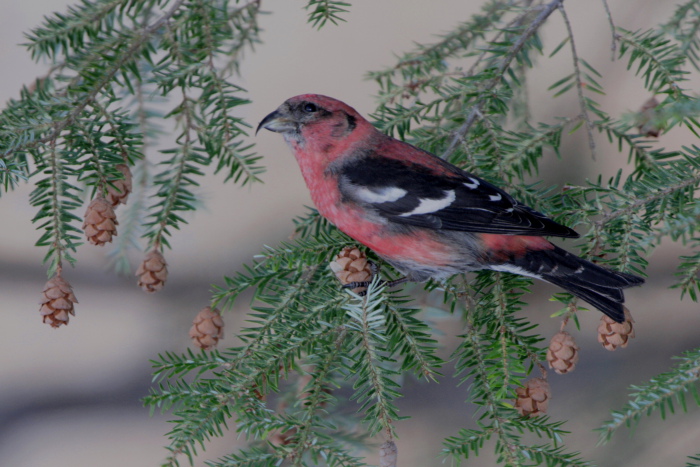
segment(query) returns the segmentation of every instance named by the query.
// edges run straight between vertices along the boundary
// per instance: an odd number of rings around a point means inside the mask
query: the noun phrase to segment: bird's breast
[[[312,199],[320,214],[326,218],[340,230],[386,259],[403,262],[409,261],[415,264],[420,264],[432,266],[444,266],[453,263],[456,258],[455,253],[448,243],[441,242],[435,233],[426,229],[412,229],[409,233],[403,225],[399,228],[380,216],[374,216],[363,208],[350,201],[343,200],[342,196],[337,188],[337,181],[334,176],[328,175],[321,181],[314,179],[309,187],[312,194]]]
[[[310,151],[306,153],[296,150],[295,154],[305,181],[309,189],[313,203],[321,214],[343,232],[357,241],[373,250],[379,255],[390,260],[402,261],[409,260],[415,263],[433,266],[447,265],[455,261],[455,253],[451,247],[438,239],[435,232],[425,229],[414,229],[410,232],[405,231],[405,227],[399,228],[380,216],[374,216],[364,208],[348,200],[344,200],[340,191],[337,171],[329,170],[332,161],[319,151]]]

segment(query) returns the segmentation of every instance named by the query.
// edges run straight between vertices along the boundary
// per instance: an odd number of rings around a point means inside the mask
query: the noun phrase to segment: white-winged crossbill
[[[318,211],[343,232],[366,246],[405,275],[405,280],[421,282],[431,278],[441,280],[460,272],[488,269],[538,278],[556,285],[591,304],[619,323],[624,320],[622,289],[644,283],[640,277],[603,268],[555,246],[543,236],[575,238],[579,236],[575,231],[520,203],[504,191],[472,174],[466,172],[430,153],[381,133],[350,106],[327,96],[307,94],[290,98],[261,121],[258,127],[282,134],[295,156]]]

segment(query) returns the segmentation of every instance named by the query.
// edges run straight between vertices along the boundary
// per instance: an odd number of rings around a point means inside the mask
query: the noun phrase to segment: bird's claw
[[[366,288],[371,284],[372,279],[378,275],[380,268],[376,263],[372,261],[367,261],[370,267],[371,277],[369,281],[357,281],[342,285],[342,288],[351,290],[359,288],[364,288],[365,290],[363,290],[356,293],[362,297],[366,295]],[[383,280],[379,281],[379,285],[383,285],[387,282]]]
[[[365,288],[365,290],[362,290],[356,293],[361,297],[365,296],[367,292],[366,288],[370,285],[371,282],[367,281],[363,281],[361,282],[353,282],[346,284],[342,285],[343,290],[344,289],[350,289],[352,290],[358,288]],[[384,282],[386,281],[380,281],[380,284]]]
[[[347,289],[365,288],[365,290],[358,292],[358,295],[362,297],[366,295],[366,289],[371,283],[371,281],[360,281],[356,282],[353,282],[343,285],[342,288]],[[384,280],[380,280],[378,283],[379,286],[386,287],[390,288],[401,284],[408,281],[408,277],[403,277],[398,279],[390,281]],[[379,269],[373,262],[371,264],[373,271],[373,277],[377,275]]]

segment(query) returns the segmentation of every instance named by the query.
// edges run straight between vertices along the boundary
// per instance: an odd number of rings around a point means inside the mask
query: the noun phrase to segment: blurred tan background
[[[172,237],[173,252],[165,252],[171,274],[163,292],[149,297],[136,288],[134,277],[118,277],[106,268],[106,249],[85,246],[78,252],[78,267],[65,271],[80,301],[70,325],[56,331],[41,323],[37,302],[46,277],[42,259],[45,251],[33,246],[39,235],[30,221],[34,213],[28,202],[29,185],[0,198],[0,308],[4,322],[0,330],[0,466],[26,467],[99,465],[103,467],[159,465],[166,455],[167,416],[150,417],[139,401],[150,389],[150,359],[165,350],[183,351],[188,343],[186,334],[195,313],[208,302],[210,286],[248,261],[266,244],[274,245],[291,234],[291,219],[311,203],[295,163],[280,137],[263,131],[255,140],[267,166],[264,184],[246,188],[221,183],[222,177],[210,177],[200,192],[206,208],[189,217],[190,223]],[[637,337],[629,348],[608,353],[595,342],[598,313],[582,314],[582,332],[572,331],[582,349],[582,360],[573,375],[550,377],[554,394],[551,410],[552,419],[571,419],[567,444],[603,466],[683,465],[686,456],[700,451],[700,420],[697,409],[664,422],[644,421],[632,439],[623,429],[608,446],[597,447],[594,429],[624,402],[628,385],[641,383],[669,367],[671,356],[700,344],[698,304],[679,300],[679,293],[669,290],[680,248],[666,244],[651,257],[649,285],[627,293],[637,324]],[[344,24],[317,31],[307,26],[302,2],[263,2],[272,14],[261,17],[263,43],[246,56],[239,84],[248,89],[254,103],[243,111],[253,125],[287,98],[305,92],[323,93],[344,100],[365,115],[373,110],[374,83],[364,80],[364,73],[391,65],[395,55],[413,48],[413,42],[430,42],[475,12],[482,2],[385,0],[380,2],[355,2]],[[472,421],[473,407],[465,403],[467,389],[444,377],[440,384],[422,385],[406,380],[407,396],[399,402],[403,414],[414,418],[397,424],[400,467],[441,466],[440,440]],[[610,62],[610,33],[601,3],[571,0],[565,3],[576,34],[578,52],[606,76],[603,83],[608,95],[600,100],[612,114],[638,109],[648,97],[638,80],[625,71],[625,62]],[[68,0],[3,1],[0,7],[0,103],[17,95],[20,87],[46,69],[32,62],[21,45],[23,34],[53,11],[65,11]],[[580,182],[593,173],[613,174],[627,157],[609,149],[600,136],[598,162],[592,163],[581,131],[566,140],[563,161],[552,159],[540,176],[552,183]],[[578,112],[573,94],[554,100],[544,93],[547,86],[570,71],[568,48],[529,77],[530,90],[537,105],[534,117],[551,121],[554,116],[572,116]],[[630,29],[646,28],[666,20],[673,11],[670,2],[624,0],[610,3],[617,25]],[[560,322],[547,318],[557,307],[546,299],[554,289],[538,283],[527,313],[541,323],[544,336],[555,334]],[[543,31],[548,53],[565,36],[561,18],[556,12]],[[229,452],[236,441],[234,432],[214,442],[196,465]],[[244,317],[246,301],[226,317],[228,344]],[[454,349],[461,324],[455,320],[439,324],[447,336],[445,354]],[[673,147],[697,142],[683,131],[661,137],[660,145]],[[484,456],[465,463],[471,466],[493,466],[487,446]],[[697,90],[699,81],[695,75],[686,87]],[[375,452],[367,452],[368,463],[377,463]]]

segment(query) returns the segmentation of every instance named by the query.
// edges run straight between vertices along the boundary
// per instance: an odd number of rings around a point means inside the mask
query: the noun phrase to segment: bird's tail
[[[558,247],[552,249],[532,251],[511,263],[518,268],[527,271],[528,275],[536,277],[560,287],[577,297],[591,304],[617,322],[625,321],[623,304],[624,300],[623,289],[644,283],[644,279],[635,275],[617,272],[597,265],[568,252]]]

